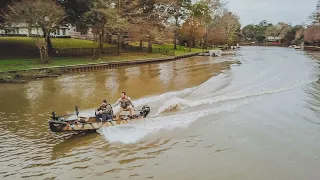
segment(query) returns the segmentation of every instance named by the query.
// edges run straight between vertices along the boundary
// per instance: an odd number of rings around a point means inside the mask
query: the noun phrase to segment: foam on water
[[[312,73],[316,67],[308,65],[303,61],[299,59],[292,64],[290,58],[280,59],[275,58],[272,62],[261,61],[254,57],[251,62],[246,59],[247,64],[238,68],[231,70],[227,72],[211,78],[199,86],[179,91],[166,93],[158,96],[144,98],[134,101],[139,107],[146,104],[151,107],[151,112],[147,119],[143,121],[136,122],[125,125],[116,126],[100,129],[98,132],[104,136],[107,141],[111,142],[134,143],[139,141],[151,134],[156,133],[160,130],[171,130],[175,128],[185,128],[190,126],[190,124],[200,118],[225,111],[233,111],[239,107],[260,99],[268,95],[288,91],[313,82],[317,80]],[[303,72],[298,70],[303,66],[306,68],[311,68],[310,72]]]
[[[253,99],[248,99],[244,101],[231,104],[227,105],[223,105],[219,106],[214,109],[209,109],[191,112],[187,113],[164,116],[149,118],[143,121],[139,121],[131,123],[124,125],[114,126],[106,128],[100,128],[97,132],[103,135],[106,140],[110,142],[133,143],[139,142],[141,140],[146,136],[159,132],[161,130],[171,130],[177,128],[184,128],[189,127],[191,123],[200,118],[212,114],[216,114],[220,112],[227,111],[232,112],[238,107],[249,103],[259,99],[260,98],[251,98]]]

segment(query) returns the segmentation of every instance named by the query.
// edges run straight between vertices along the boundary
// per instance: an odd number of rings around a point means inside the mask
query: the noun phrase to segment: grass
[[[121,56],[105,56],[101,58],[96,60],[92,60],[89,58],[54,58],[47,64],[40,64],[40,59],[14,59],[0,60],[0,71],[19,70],[24,70],[33,68],[37,68],[50,67],[57,66],[72,65],[83,64],[98,63],[114,61],[133,60],[143,59],[150,58],[159,58],[168,57],[168,56],[157,54],[151,53],[140,53],[136,52],[138,53],[122,53]]]
[[[78,39],[70,38],[51,38],[51,41],[54,48],[96,48],[98,47],[98,43],[94,41]],[[0,37],[0,42],[3,44],[7,44],[11,45],[18,44],[29,45],[27,46],[35,47],[35,38],[29,37]],[[104,47],[113,47],[116,45],[105,43],[104,42]]]
[[[155,54],[156,52],[157,54],[157,49],[159,48],[163,50],[165,49],[172,52],[173,51],[174,51],[174,55],[177,56],[181,55],[190,54],[194,53],[203,52],[203,49],[197,47],[191,48],[191,52],[189,52],[189,47],[188,47],[177,45],[177,49],[174,49],[174,44],[170,44],[170,43],[168,44],[161,45],[157,44],[153,44],[152,46]],[[135,46],[139,46],[140,44],[140,42],[131,42],[130,44]],[[148,45],[145,41],[143,44],[143,47],[147,47]]]
[[[203,52],[202,48],[192,48],[191,52],[189,52],[189,48],[182,46],[177,46],[177,50],[173,50],[173,44],[167,44],[163,45],[153,44],[153,53],[134,52],[128,53],[123,53],[119,56],[113,55],[105,56],[100,59],[96,60],[91,60],[91,57],[85,57],[63,58],[52,58],[48,64],[41,64],[39,58],[37,58],[37,50],[34,58],[20,59],[17,57],[12,57],[12,55],[17,50],[21,49],[27,52],[31,49],[35,48],[34,38],[28,37],[0,37],[0,51],[3,45],[2,52],[3,60],[0,60],[0,71],[17,70],[23,70],[33,68],[37,68],[57,66],[72,65],[82,64],[97,63],[113,61],[130,60],[152,58],[156,58],[169,57],[161,54],[160,55],[156,48],[161,48],[163,53],[164,48],[165,49],[171,52],[174,51],[175,56],[183,55],[192,53]],[[52,43],[54,48],[90,48],[97,47],[97,43],[93,41],[76,39],[68,38],[52,38]],[[130,43],[133,45],[139,46],[139,42]],[[115,46],[110,44],[109,44],[105,43],[105,47]],[[30,57],[27,55],[21,54],[25,57]],[[145,42],[144,46],[148,45]]]

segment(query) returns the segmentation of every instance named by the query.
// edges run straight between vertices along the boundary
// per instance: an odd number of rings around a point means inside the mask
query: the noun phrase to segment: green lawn
[[[189,48],[182,46],[177,46],[177,50],[173,49],[173,44],[158,45],[156,44],[153,45],[153,53],[134,52],[130,53],[123,53],[119,56],[113,55],[105,56],[98,60],[91,60],[90,57],[59,58],[52,58],[48,64],[40,64],[40,59],[36,57],[38,56],[37,48],[35,52],[34,58],[20,59],[14,55],[18,51],[21,53],[24,49],[26,54],[19,54],[23,57],[30,57],[28,53],[35,49],[34,38],[28,37],[0,37],[0,49],[1,55],[3,60],[0,60],[0,71],[17,70],[21,70],[33,68],[50,67],[55,66],[72,65],[81,64],[96,63],[112,61],[130,60],[151,58],[155,58],[168,57],[168,56],[160,54],[157,48],[161,48],[162,53],[165,49],[172,52],[168,54],[171,55],[173,51],[175,56],[183,55],[193,53],[199,52],[203,52],[203,50],[199,48],[192,48],[192,52],[189,52]],[[98,46],[97,43],[92,41],[68,38],[51,38],[54,48],[93,48]],[[104,43],[105,47],[116,46],[110,44]],[[137,45],[138,47],[139,43],[135,43],[131,45]]]
[[[174,51],[174,55],[177,56],[182,55],[195,53],[199,52],[203,52],[202,48],[198,48],[196,47],[191,49],[191,52],[189,52],[189,48],[184,46],[181,46],[177,45],[177,49],[175,51],[174,46],[174,44],[167,44],[161,45],[157,44],[153,44],[152,47],[154,51],[154,53],[158,53],[157,48],[159,48],[163,51],[165,49],[171,52]],[[135,46],[139,46],[140,44],[140,42],[131,42],[130,44]],[[149,43],[145,42],[143,44],[144,47],[147,47]]]
[[[130,60],[134,60],[150,58],[158,58],[169,57],[167,56],[158,54],[142,53],[122,53],[121,56],[106,56],[96,60],[92,60],[89,58],[54,58],[47,64],[40,64],[40,59],[16,59],[0,60],[0,71],[17,70],[23,70],[33,68],[51,67],[54,66],[74,65],[81,64],[99,63],[106,62],[115,61]]]
[[[52,44],[54,48],[94,48],[98,47],[98,43],[94,41],[78,39],[70,38],[51,38]],[[34,47],[35,47],[35,38],[29,37],[0,37],[0,42],[3,44],[19,44],[28,45]],[[116,45],[105,43],[104,42],[104,46],[107,47],[113,47]]]

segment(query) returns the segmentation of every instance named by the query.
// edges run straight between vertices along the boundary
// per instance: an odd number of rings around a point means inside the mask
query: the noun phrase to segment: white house
[[[26,25],[26,24],[21,23],[8,27],[10,26],[5,26],[4,28],[0,29],[0,35],[4,36],[9,35],[27,36],[42,35],[43,35],[43,33],[41,29],[37,27],[32,28],[28,28]],[[86,34],[85,35],[81,35],[81,33],[76,31],[76,28],[70,25],[66,25],[68,26],[62,26],[57,29],[52,33],[50,33],[50,36],[53,37],[70,37],[81,38],[86,39],[84,38],[90,39],[94,38],[92,32],[91,34],[91,30]]]
[[[266,38],[267,42],[272,42],[279,41],[282,39],[280,37],[276,36],[269,36]]]

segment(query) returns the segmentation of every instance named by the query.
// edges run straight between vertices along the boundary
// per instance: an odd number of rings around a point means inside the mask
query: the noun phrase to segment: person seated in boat
[[[97,108],[95,112],[96,118],[98,122],[101,121],[106,121],[111,119],[112,120],[113,111],[112,110],[112,106],[105,100],[103,100],[101,106]]]
[[[116,114],[116,120],[119,120],[120,113],[124,110],[129,110],[130,114],[130,117],[132,120],[133,116],[134,106],[132,101],[131,98],[126,95],[126,92],[122,92],[121,95],[121,96],[114,105],[113,108],[117,106],[119,103],[120,105],[120,107]]]

